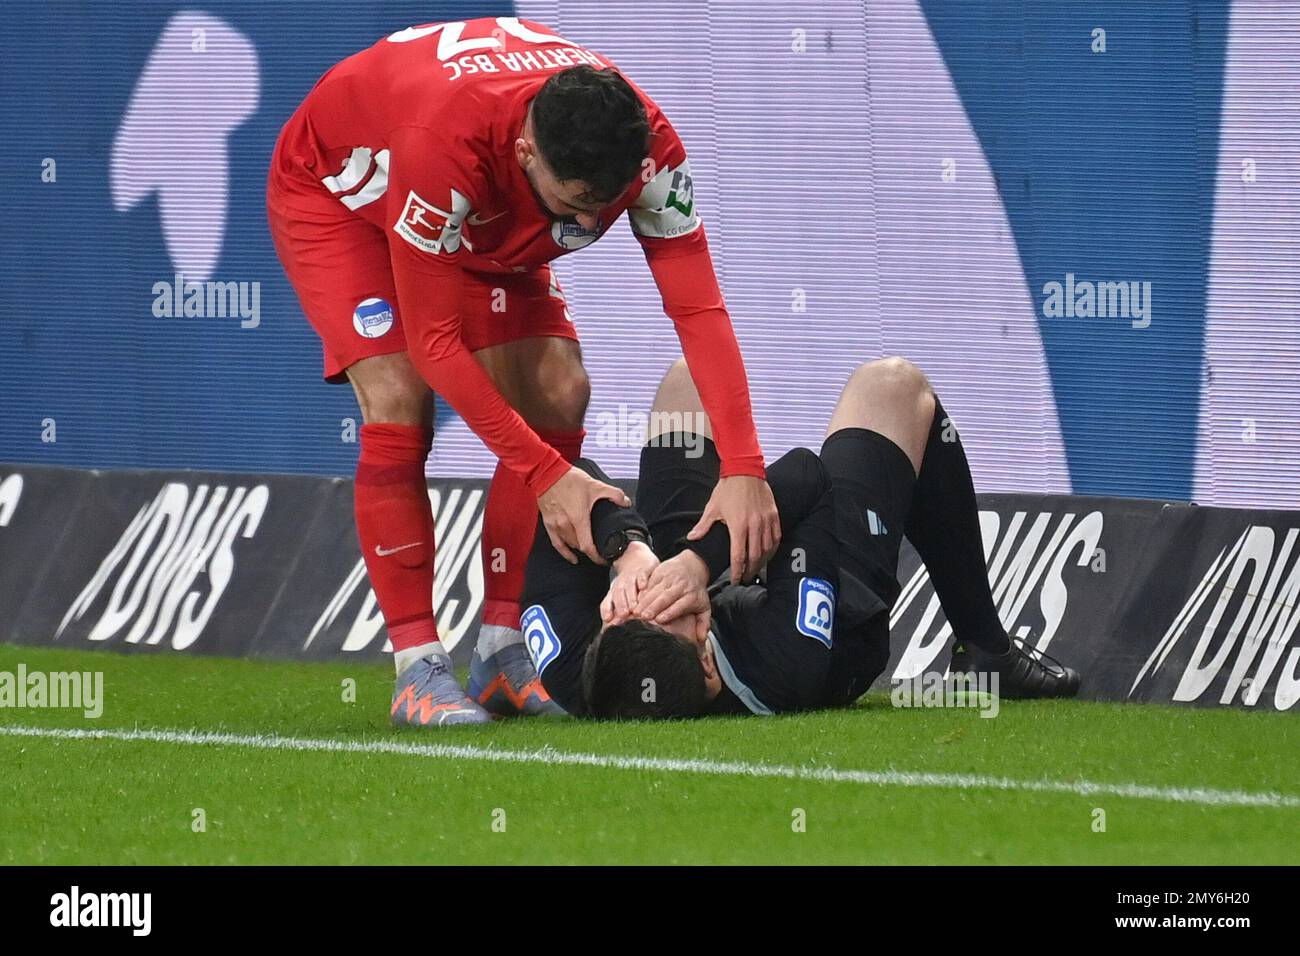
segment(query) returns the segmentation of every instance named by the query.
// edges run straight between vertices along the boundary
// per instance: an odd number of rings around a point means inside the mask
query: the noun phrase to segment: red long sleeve
[[[395,264],[394,273],[412,362],[430,386],[460,414],[470,428],[503,463],[520,475],[534,495],[540,496],[572,467],[555,449],[541,439],[507,402],[461,340],[459,302],[461,270],[458,265],[429,260],[418,271]]]
[[[701,224],[691,235],[672,239],[640,238],[651,270],[663,300],[663,309],[673,322],[688,365],[706,411],[713,425],[714,437],[721,459],[721,476],[746,475],[765,478],[764,460],[753,419],[747,376],[742,357],[721,292]]]

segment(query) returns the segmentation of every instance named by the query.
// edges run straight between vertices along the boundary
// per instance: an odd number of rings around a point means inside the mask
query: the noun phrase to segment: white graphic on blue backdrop
[[[174,269],[199,282],[210,278],[219,259],[225,234],[230,183],[228,137],[256,111],[260,96],[258,57],[252,41],[222,20],[202,13],[182,12],[168,20],[142,70],[114,139],[110,164],[110,183],[114,208],[123,213],[156,193],[163,237]]]

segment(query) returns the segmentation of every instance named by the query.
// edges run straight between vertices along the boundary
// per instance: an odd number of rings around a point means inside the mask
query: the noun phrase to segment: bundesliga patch
[[[798,632],[822,643],[828,648],[832,646],[832,632],[835,603],[835,591],[828,581],[821,579],[804,577],[799,582],[799,599],[796,624]]]
[[[453,188],[450,192],[450,210],[442,209],[426,201],[412,190],[409,194],[401,216],[392,229],[416,248],[433,254],[454,253],[463,242],[462,225],[470,210],[469,200]]]
[[[560,654],[561,644],[550,621],[541,605],[532,605],[521,615],[521,623],[526,648],[540,677],[544,669]]]
[[[387,333],[394,325],[394,312],[387,301],[379,298],[367,298],[357,305],[353,315],[353,325],[358,334],[366,338],[378,338]]]

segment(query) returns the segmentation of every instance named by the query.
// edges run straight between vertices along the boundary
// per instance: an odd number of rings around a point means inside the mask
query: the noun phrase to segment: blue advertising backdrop
[[[0,461],[350,475],[357,454],[348,423],[357,413],[350,391],[320,382],[320,348],[279,268],[265,223],[262,188],[279,126],[330,64],[409,24],[491,15],[523,15],[610,56],[667,108],[692,154],[699,197],[750,372],[759,429],[770,458],[792,444],[815,445],[838,384],[853,365],[881,354],[907,353],[925,366],[962,423],[983,490],[1127,495],[1294,508],[1300,498],[1300,436],[1292,423],[1300,391],[1300,281],[1293,266],[1300,251],[1300,15],[1285,4],[1204,2],[1171,4],[895,3],[684,3],[670,12],[590,0],[525,3],[218,3],[194,7],[167,3],[10,5],[0,43],[4,123],[12,161],[3,188],[0,378]],[[635,243],[619,234],[559,267],[585,341],[595,389],[589,430],[626,407],[643,407],[676,346],[647,278],[628,279]],[[256,285],[257,319],[158,317],[158,286],[194,262],[187,276]],[[1054,315],[1047,289],[1076,280],[1147,285],[1145,317]],[[482,447],[444,410],[432,473],[480,477],[491,465]],[[634,473],[635,446],[590,450],[614,474]],[[199,30],[207,47],[183,63],[174,56]]]

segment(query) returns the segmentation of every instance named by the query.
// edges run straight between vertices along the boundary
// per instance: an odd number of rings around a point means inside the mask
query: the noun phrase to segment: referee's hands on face
[[[695,552],[688,549],[654,568],[632,611],[634,617],[662,626],[686,615],[704,615],[706,631],[711,608],[707,592],[709,574],[707,565]]]
[[[659,564],[659,560],[648,544],[640,541],[632,541],[625,552],[614,561],[615,577],[606,596],[601,602],[600,611],[603,626],[624,622],[631,616],[640,594],[648,584],[651,574]]]

